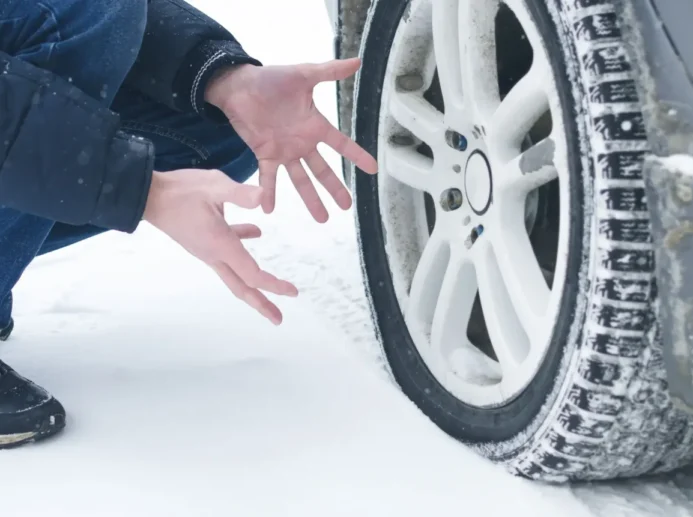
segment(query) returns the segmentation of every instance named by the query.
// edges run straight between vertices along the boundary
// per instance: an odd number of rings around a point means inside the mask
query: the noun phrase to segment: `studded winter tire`
[[[553,482],[580,479],[606,479],[669,471],[690,463],[693,456],[693,419],[672,407],[664,374],[656,317],[653,255],[641,165],[648,148],[633,72],[624,49],[614,4],[608,0],[373,0],[362,43],[363,66],[355,84],[354,138],[379,159],[379,175],[352,174],[364,274],[375,324],[391,374],[404,393],[444,431],[518,475]]]

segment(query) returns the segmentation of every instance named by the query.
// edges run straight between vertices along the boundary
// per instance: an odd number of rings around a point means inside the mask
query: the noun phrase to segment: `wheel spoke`
[[[411,331],[423,333],[427,338],[430,332],[436,306],[442,287],[450,256],[450,247],[448,241],[442,237],[442,232],[434,230],[426,245],[420,258],[414,274],[409,295],[404,312],[405,318]]]
[[[411,147],[399,147],[389,144],[385,144],[386,148],[384,152],[384,165],[387,175],[417,190],[428,192],[431,188],[431,181],[433,177],[433,161],[430,159],[418,153]]]
[[[558,172],[554,162],[555,142],[550,136],[525,151],[505,165],[494,175],[494,183],[499,193],[523,198],[530,192],[557,178]]]
[[[394,92],[392,96],[390,103],[391,114],[398,123],[419,139],[431,145],[437,140],[442,140],[442,136],[444,132],[444,123],[443,114],[441,113],[421,96],[415,93]]]
[[[515,369],[527,355],[529,348],[529,344],[504,284],[502,276],[492,247],[485,241],[478,241],[475,245],[474,253],[476,274],[480,298],[486,325],[492,345],[501,367],[504,376]]]
[[[424,85],[423,86],[424,91],[428,90],[431,86],[434,80],[437,70],[437,65],[435,53],[434,51],[428,52],[423,64],[422,71]]]
[[[462,86],[465,106],[470,112],[475,114],[475,119],[485,125],[499,98],[498,89],[497,68],[488,64],[496,62],[495,27],[495,20],[499,5],[499,0],[459,1],[458,21],[459,25]]]
[[[550,290],[533,249],[526,229],[523,215],[519,208],[525,206],[521,203],[506,203],[492,231],[484,235],[490,238],[497,263],[511,303],[517,317],[532,345],[543,339],[545,316],[549,304]]]
[[[498,106],[492,116],[487,131],[489,145],[492,151],[502,158],[510,158],[518,152],[526,135],[543,114],[549,111],[549,100],[544,88],[548,79],[544,66],[534,64],[530,70],[508,93]]]
[[[459,0],[435,0],[433,4],[433,35],[434,49],[439,77],[445,108],[446,115],[459,116],[463,111],[464,107],[463,102],[462,73],[460,53],[460,45],[459,20],[460,4]]]
[[[463,346],[467,340],[467,329],[477,291],[477,282],[473,262],[463,245],[452,246],[450,260],[442,282],[442,285],[433,316],[431,332],[431,348],[446,358],[453,349]]]

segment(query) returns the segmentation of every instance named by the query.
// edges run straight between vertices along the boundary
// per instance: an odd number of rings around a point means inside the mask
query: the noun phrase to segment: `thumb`
[[[219,202],[224,203],[232,203],[242,208],[251,209],[257,208],[262,201],[263,191],[262,187],[238,183],[224,175],[222,187],[218,189],[219,197]]]
[[[361,65],[361,59],[356,57],[356,58],[333,60],[323,63],[311,65],[310,76],[314,83],[343,80],[348,78],[355,74],[359,69]]]

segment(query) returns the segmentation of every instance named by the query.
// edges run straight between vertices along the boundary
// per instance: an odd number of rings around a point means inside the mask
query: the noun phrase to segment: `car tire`
[[[654,260],[641,167],[648,148],[633,72],[623,45],[615,3],[610,0],[514,0],[515,5],[522,4],[542,39],[555,81],[566,147],[570,229],[566,242],[565,271],[557,314],[542,361],[528,384],[508,401],[490,406],[476,405],[453,394],[433,372],[417,346],[405,318],[393,266],[393,254],[410,250],[392,251],[393,232],[384,222],[396,202],[383,197],[382,175],[388,164],[381,161],[381,173],[374,177],[357,170],[352,175],[362,268],[375,327],[390,373],[405,395],[442,430],[518,476],[550,482],[609,479],[670,471],[689,464],[693,456],[693,417],[673,407],[667,388],[655,307],[657,298],[654,274]],[[357,78],[352,126],[355,141],[379,158],[389,137],[384,123],[383,93],[394,80],[390,65],[398,35],[418,15],[417,6],[432,0],[374,0],[371,6],[361,48],[362,67]],[[412,56],[426,47],[420,37],[406,51]],[[408,226],[409,222],[399,218],[397,225]]]

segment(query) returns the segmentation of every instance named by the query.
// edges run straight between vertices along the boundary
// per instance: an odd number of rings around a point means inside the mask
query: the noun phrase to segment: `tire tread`
[[[589,93],[587,132],[594,157],[596,204],[596,240],[594,278],[588,295],[593,302],[583,332],[577,371],[567,397],[554,425],[533,447],[513,460],[511,470],[524,477],[549,481],[575,479],[599,480],[664,472],[689,464],[693,458],[693,427],[691,419],[673,406],[667,391],[657,319],[653,309],[655,298],[654,257],[649,219],[633,215],[647,210],[641,166],[648,146],[642,112],[631,110],[637,96],[635,78],[623,44],[615,4],[610,0],[573,0],[555,3],[579,51],[582,88]],[[546,452],[547,444],[559,452],[563,462],[557,463],[556,456]],[[634,302],[634,307],[611,302]]]

